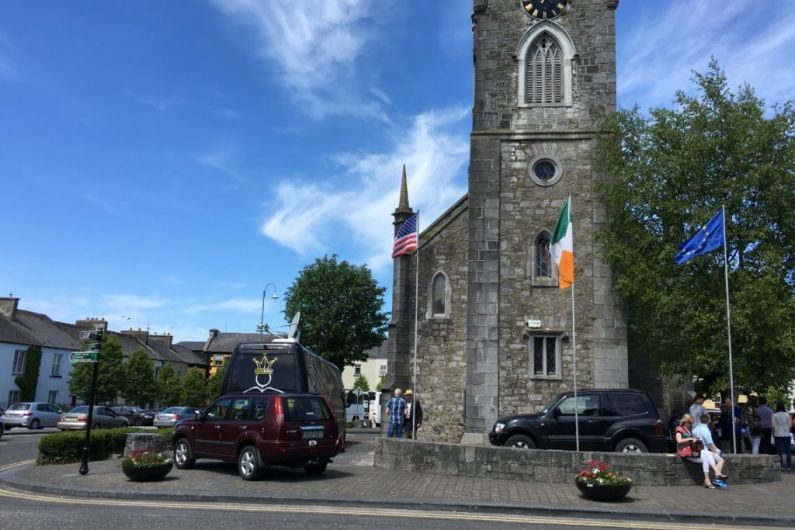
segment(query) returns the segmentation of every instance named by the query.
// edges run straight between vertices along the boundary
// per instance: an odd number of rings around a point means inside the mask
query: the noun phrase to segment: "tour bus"
[[[307,347],[302,345],[294,338],[265,337],[263,342],[237,344],[228,362],[221,389],[221,394],[246,392],[301,393],[314,393],[325,397],[334,411],[340,424],[339,431],[343,445],[345,440],[345,413],[344,392],[340,370],[332,363],[322,358]]]

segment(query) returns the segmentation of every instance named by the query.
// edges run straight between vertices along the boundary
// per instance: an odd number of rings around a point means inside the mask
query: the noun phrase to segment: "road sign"
[[[70,362],[74,363],[97,362],[99,355],[99,350],[91,350],[87,351],[78,351],[70,353]]]

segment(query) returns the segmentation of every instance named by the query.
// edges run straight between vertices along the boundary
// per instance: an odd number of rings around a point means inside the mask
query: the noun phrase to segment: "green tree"
[[[207,383],[204,370],[200,369],[189,369],[184,382],[182,403],[187,406],[201,408],[206,405],[207,397]]]
[[[678,91],[674,109],[657,108],[644,115],[638,109],[624,110],[608,118],[608,132],[597,154],[598,170],[614,177],[604,188],[608,214],[600,237],[607,260],[613,265],[617,287],[628,303],[631,344],[654,357],[663,373],[701,380],[704,391],[728,388],[728,363],[722,251],[695,258],[680,266],[673,260],[679,246],[725,204],[730,277],[735,384],[761,390],[786,387],[795,377],[795,231],[795,107],[791,101],[768,109],[748,85],[735,92],[728,89],[725,76],[713,59],[707,73],[694,75],[700,93],[694,97]]]
[[[41,346],[30,346],[25,353],[23,375],[15,378],[15,383],[20,390],[20,401],[36,401],[36,392],[39,376],[42,353]]]
[[[345,261],[338,262],[336,256],[326,256],[305,267],[285,293],[285,317],[289,322],[296,312],[301,312],[301,341],[338,366],[342,371],[343,367],[356,361],[366,360],[366,349],[380,345],[384,338],[388,316],[382,311],[385,288],[379,287],[367,266],[354,266]]]
[[[227,366],[226,358],[223,363],[207,381],[207,397],[209,401],[213,401],[221,396],[221,386],[226,372]]]
[[[361,389],[362,391],[369,392],[370,389],[368,381],[364,375],[361,375],[355,379],[353,386],[353,389]]]
[[[387,378],[386,374],[382,376],[381,376],[376,386],[376,391],[381,391],[385,384],[386,386]]]
[[[100,350],[95,400],[98,404],[115,400],[124,387],[125,369],[123,363],[123,353],[118,338],[112,335],[105,335]],[[93,363],[80,363],[73,367],[70,374],[69,387],[70,392],[87,402],[90,396],[90,390],[93,368]]]
[[[159,370],[157,378],[157,396],[161,406],[167,407],[181,404],[180,401],[183,395],[183,386],[180,375],[168,361]]]
[[[125,366],[125,374],[124,387],[122,391],[122,395],[126,401],[141,407],[145,407],[150,402],[155,400],[157,395],[157,387],[154,375],[154,364],[149,354],[144,348],[140,348],[130,356],[128,362]]]

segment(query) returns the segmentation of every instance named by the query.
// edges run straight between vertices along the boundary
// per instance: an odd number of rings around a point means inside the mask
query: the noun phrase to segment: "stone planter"
[[[122,471],[131,481],[140,482],[149,482],[162,480],[171,470],[173,466],[171,461],[163,464],[149,465],[136,465],[127,459],[122,460]]]
[[[575,480],[577,487],[583,495],[592,500],[603,501],[617,501],[624,498],[632,488],[632,484],[609,485],[588,484],[585,480],[580,480],[578,476]]]

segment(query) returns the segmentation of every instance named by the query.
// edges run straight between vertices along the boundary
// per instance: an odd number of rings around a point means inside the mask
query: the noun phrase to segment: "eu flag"
[[[723,220],[723,211],[720,210],[690,239],[681,245],[679,251],[675,257],[677,264],[682,264],[694,257],[705,254],[721,247],[724,243],[725,236]]]

